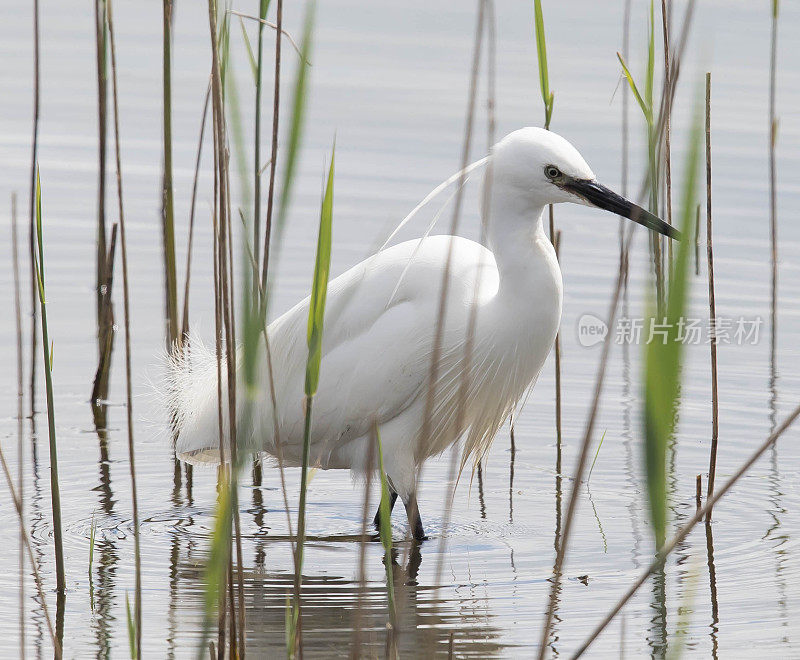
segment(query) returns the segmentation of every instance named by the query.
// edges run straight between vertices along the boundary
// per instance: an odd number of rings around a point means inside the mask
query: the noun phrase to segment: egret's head
[[[551,131],[534,127],[528,127],[510,133],[492,149],[492,181],[510,188],[528,199],[535,205],[571,202],[600,208],[628,218],[672,238],[679,239],[681,233],[654,215],[620,196],[596,181],[594,174],[579,152],[565,139]]]

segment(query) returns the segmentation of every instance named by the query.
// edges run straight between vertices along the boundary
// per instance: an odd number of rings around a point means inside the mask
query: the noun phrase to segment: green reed
[[[36,258],[36,222],[35,215],[38,172],[38,132],[40,113],[40,57],[39,0],[33,0],[33,44],[34,48],[33,67],[33,114],[31,146],[31,157],[29,187],[29,237],[31,316],[30,359],[31,366],[30,371],[29,396],[31,417],[33,417],[36,405],[37,345],[38,288],[35,262]]]
[[[304,23],[303,36],[300,49],[301,59],[296,75],[291,109],[290,126],[286,152],[286,162],[277,215],[274,228],[276,246],[280,248],[285,223],[291,199],[296,170],[299,147],[303,132],[306,107],[306,93],[308,82],[307,69],[313,42],[312,36],[314,27],[316,8],[316,1],[312,0],[308,3]],[[270,248],[271,230],[267,228],[265,234],[264,257],[262,264],[261,283],[265,297],[269,297],[269,285],[268,276],[269,260],[267,256]],[[278,143],[274,139],[271,168],[275,166],[276,156],[275,147]],[[279,21],[276,39],[280,39],[280,23]],[[262,307],[266,318],[266,302]],[[278,0],[278,9],[281,10],[281,0]],[[277,117],[277,100],[275,111]]]
[[[622,55],[618,51],[617,56],[628,84],[641,110],[646,123],[649,202],[649,212],[659,216],[659,194],[660,170],[659,150],[661,139],[659,119],[655,111],[654,100],[655,51],[654,4],[651,0],[649,13],[647,53],[644,93],[641,93]],[[651,245],[656,283],[657,305],[659,310],[663,310],[664,292],[664,279],[661,252],[661,239],[656,232],[651,231]]]
[[[330,267],[332,236],[333,203],[335,160],[335,142],[334,144],[321,209],[313,280],[309,305],[309,315],[307,329],[308,355],[305,374],[305,414],[300,493],[298,512],[295,570],[295,600],[293,613],[294,631],[292,653],[298,653],[302,640],[302,631],[300,603],[305,532],[305,526],[313,399],[318,387],[321,362],[325,307]]]
[[[137,641],[136,622],[131,609],[128,593],[126,592],[125,597],[126,613],[127,631],[129,647],[129,651],[131,660],[137,660],[138,656],[137,651]]]
[[[259,17],[257,53],[255,71],[255,108],[254,131],[254,195],[253,218],[253,248],[255,252],[255,263],[253,273],[253,281],[258,279],[258,266],[260,259],[260,252],[261,232],[260,228],[261,208],[261,175],[262,171],[261,156],[261,115],[263,52],[263,38],[264,24],[271,0],[259,0]],[[279,32],[275,39],[281,38]],[[274,152],[271,157],[275,157]]]
[[[230,615],[226,617],[230,628],[229,651],[232,656],[244,657],[245,651],[244,595],[240,525],[238,511],[238,475],[241,464],[237,451],[236,350],[233,262],[231,227],[230,171],[225,110],[225,95],[229,61],[230,27],[229,15],[225,11],[218,21],[215,0],[208,0],[209,28],[212,53],[212,123],[214,130],[215,195],[213,216],[214,230],[214,275],[219,445],[221,465],[218,474],[218,499],[214,530],[206,573],[206,614],[199,654],[203,654],[215,603],[218,607],[218,647],[224,652],[226,612],[226,590],[229,599]],[[237,568],[235,572],[238,596],[234,597],[234,575],[232,543],[235,547]],[[222,403],[223,362],[225,367],[227,406]],[[228,424],[228,456],[224,452],[226,407]],[[225,353],[223,361],[223,335]]]
[[[41,325],[44,372],[45,376],[49,442],[51,495],[57,584],[58,592],[63,593],[66,589],[63,550],[60,493],[58,470],[57,445],[53,396],[51,343],[49,337],[45,291],[45,277],[43,239],[41,186],[39,172],[37,167],[36,176],[35,201],[35,220],[37,252],[35,262]]]
[[[264,246],[262,270],[262,289],[265,296],[267,289],[272,223],[275,192],[275,180],[278,149],[278,133],[280,109],[281,51],[281,45],[283,14],[283,0],[276,0],[276,33],[274,67],[273,96],[273,108],[271,146],[269,163],[270,167],[264,233]],[[309,33],[304,35],[303,48],[311,48]]]
[[[534,6],[535,28],[540,85],[540,89],[545,112],[545,119],[544,128],[549,130],[554,103],[554,94],[550,89],[543,12],[542,14],[541,0],[535,0]],[[561,414],[562,409],[561,388],[561,347],[560,333],[556,336],[554,348],[555,389],[556,393],[555,407],[557,450],[557,462],[560,463],[562,433]],[[552,203],[548,208],[550,241],[554,244],[558,256],[558,243],[554,223],[554,211]]]
[[[554,102],[554,93],[550,91],[547,60],[547,56],[543,15],[542,11],[541,0],[535,0],[534,5],[535,28],[540,86],[545,112],[545,122],[544,127],[549,130],[550,122],[552,114]]]
[[[664,544],[666,537],[668,499],[666,474],[667,468],[666,454],[674,431],[677,412],[680,401],[680,381],[682,369],[683,343],[680,334],[687,307],[690,281],[688,274],[692,246],[688,237],[693,235],[700,148],[701,124],[698,116],[695,120],[690,136],[686,162],[680,226],[683,238],[679,244],[674,268],[670,279],[664,315],[653,310],[648,321],[652,324],[664,324],[664,339],[649,341],[645,347],[643,379],[644,387],[644,440],[647,493],[656,546],[659,550]]]

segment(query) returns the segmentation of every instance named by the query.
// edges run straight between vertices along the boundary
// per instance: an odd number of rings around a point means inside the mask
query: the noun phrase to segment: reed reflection
[[[397,630],[392,633],[387,628],[389,613],[386,596],[385,569],[380,563],[387,559],[378,543],[367,542],[366,559],[372,575],[384,575],[383,579],[367,580],[361,590],[358,576],[334,575],[324,571],[304,573],[302,597],[304,657],[347,657],[350,653],[356,625],[359,630],[360,655],[364,657],[383,657],[388,635],[395,634],[393,642],[400,657],[429,657],[434,653],[445,654],[452,634],[455,655],[486,658],[502,655],[504,646],[500,640],[500,631],[491,622],[486,603],[482,598],[455,598],[445,586],[437,589],[420,575],[426,553],[435,565],[436,544],[411,543],[409,548],[395,547],[389,558],[397,594]],[[248,567],[244,572],[248,653],[254,657],[281,657],[285,655],[286,596],[293,591],[294,577],[292,571],[280,572]],[[176,607],[190,615],[202,607],[204,586],[202,564],[190,556],[190,547],[180,543],[179,575],[181,594]],[[357,554],[361,536],[310,537],[307,542]],[[285,537],[265,537],[266,554],[283,554],[289,541]],[[190,617],[191,625],[200,624]]]
[[[99,530],[95,538],[94,554],[97,558],[96,568],[90,567],[93,574],[90,580],[90,597],[94,614],[91,625],[94,632],[97,656],[101,658],[110,658],[112,641],[116,619],[113,613],[116,600],[115,593],[117,567],[119,558],[114,541],[107,538],[102,530],[104,526],[103,519],[111,519],[114,514],[115,501],[112,485],[110,469],[109,440],[107,429],[107,406],[103,405],[93,407],[95,423],[102,419],[103,426],[96,426],[95,430],[98,437],[99,456],[98,461],[98,485],[95,489],[98,494],[99,509],[102,513],[100,520],[95,520]],[[102,414],[97,413],[102,407]]]

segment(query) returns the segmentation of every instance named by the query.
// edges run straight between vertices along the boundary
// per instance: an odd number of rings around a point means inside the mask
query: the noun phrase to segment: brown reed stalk
[[[621,193],[623,197],[627,197],[629,160],[629,100],[630,90],[628,85],[622,84],[622,105],[621,140],[622,144],[621,163]],[[625,0],[623,16],[622,54],[625,61],[629,61],[629,48],[631,0]],[[623,261],[622,256],[624,245],[624,238],[626,223],[626,219],[620,216],[619,221],[619,263]],[[627,274],[626,276],[625,287],[627,284]]]
[[[696,474],[696,491],[695,495],[696,505],[696,509],[699,509],[702,505],[702,478],[701,474]]]
[[[772,0],[772,14],[770,48],[769,99],[769,180],[770,214],[771,266],[771,328],[770,353],[774,365],[777,343],[777,291],[778,287],[777,222],[776,152],[776,145],[778,126],[778,120],[776,114],[776,80],[777,58],[777,34],[779,11],[779,0]]]
[[[214,0],[208,0],[209,28],[212,52],[212,113],[214,129],[215,161],[215,235],[217,239],[215,286],[218,307],[216,327],[220,445],[221,459],[224,464],[221,386],[221,336],[223,332],[225,338],[227,390],[228,399],[229,475],[225,487],[230,489],[226,504],[233,522],[233,534],[228,526],[225,531],[234,538],[226,539],[228,571],[233,576],[231,542],[235,545],[237,566],[238,608],[231,597],[231,619],[238,617],[234,631],[238,631],[238,635],[232,636],[230,642],[231,654],[237,648],[239,657],[245,657],[245,638],[243,568],[240,525],[238,507],[238,471],[240,466],[237,454],[236,383],[235,309],[233,300],[232,247],[229,242],[231,225],[230,214],[229,164],[226,137],[223,85],[219,46],[217,36],[217,14]],[[220,598],[224,599],[224,589],[220,587]],[[227,32],[226,17],[223,21],[223,29]],[[220,645],[219,653],[224,652],[224,647]]]
[[[213,213],[213,255],[215,318],[215,349],[217,373],[217,401],[220,462],[218,469],[217,489],[218,495],[218,507],[222,506],[222,498],[227,487],[228,480],[223,478],[226,473],[226,464],[224,441],[224,411],[222,393],[222,324],[220,276],[219,238],[217,206],[219,182],[218,177],[219,170],[217,163],[219,155],[217,144],[216,117],[214,117],[214,146],[215,176],[214,180],[215,196],[215,207]],[[221,579],[218,583],[218,591],[217,595],[218,605],[218,627],[217,636],[218,656],[219,660],[224,660],[225,644],[225,628],[227,607],[226,588],[228,571],[221,571]],[[230,553],[230,541],[225,542],[226,553]],[[225,564],[229,563],[226,557]]]
[[[543,14],[540,0],[536,0],[534,4],[535,22],[535,31],[541,91],[545,114],[544,128],[550,131],[550,124],[554,102],[554,94],[550,90]],[[561,365],[560,332],[556,336],[554,344],[555,392],[555,415],[558,452],[560,452],[562,437],[561,412]],[[554,226],[554,207],[551,203],[548,207],[549,225],[549,236],[551,243],[555,244],[556,234]]]
[[[101,402],[107,398],[114,336],[114,316],[111,295],[113,284],[113,267],[116,248],[117,230],[118,226],[115,222],[112,227],[111,238],[108,252],[104,257],[104,280],[100,286],[103,290],[100,310],[102,314],[98,328],[99,360],[93,384],[91,399],[95,426],[99,428],[106,428],[106,404]]]
[[[486,9],[486,0],[478,0],[478,14],[476,23],[467,110],[467,116],[461,158],[461,169],[450,227],[449,236],[456,235],[461,213],[461,207],[466,174],[465,170],[469,161],[476,101],[478,77],[481,55],[481,49]],[[454,240],[449,240],[440,292],[435,331],[421,433],[418,440],[418,446],[427,441],[431,434],[431,424],[435,399],[435,393],[444,333],[444,321],[450,282],[450,273],[452,265]],[[413,508],[409,520],[411,529],[415,529],[416,522]],[[415,491],[419,489],[419,471],[415,475]]]
[[[195,213],[199,175],[207,114],[211,90],[211,80],[209,79],[204,102],[200,128],[193,180],[188,232],[186,265],[180,341],[183,346],[189,331],[189,299],[191,272],[191,263],[192,257]],[[187,468],[192,467],[187,463]]]
[[[668,9],[667,0],[661,0],[662,29],[663,37],[664,63],[664,86],[667,91],[667,100],[664,106],[664,146],[665,184],[666,220],[668,224],[672,225],[672,196],[671,163],[671,95],[669,91],[671,87],[670,52],[670,35],[671,1]],[[673,260],[673,242],[668,240],[668,271],[671,279]]]
[[[274,201],[276,165],[277,161],[280,97],[281,45],[283,10],[283,0],[277,0],[275,58],[272,127],[269,182],[264,235],[264,244],[261,281],[261,287],[266,297],[267,293],[270,247]],[[263,298],[262,304],[267,300]],[[299,66],[304,66],[303,61]]]
[[[560,330],[556,336],[554,344],[555,380],[555,406],[556,428],[557,452],[557,464],[560,464],[562,444],[562,407],[561,384],[561,360],[560,337]],[[553,205],[551,204],[549,208],[550,230],[551,243],[553,243],[557,261],[560,261],[560,251],[561,229],[554,232],[553,217]]]
[[[32,571],[42,609],[54,648],[54,654],[57,660],[62,657],[62,650],[51,619],[44,589],[37,563],[33,554],[29,535],[25,527],[22,502],[15,489],[10,471],[0,444],[0,462],[19,521],[21,538],[25,548]]]
[[[573,477],[573,482],[555,562],[552,573],[550,595],[542,632],[538,655],[539,660],[543,660],[547,646],[546,642],[549,637],[562,575],[562,571],[571,530],[584,473],[587,465],[592,436],[601,398],[611,341],[605,341],[603,346],[595,382],[595,388],[581,448]],[[616,316],[620,294],[627,269],[628,256],[632,235],[632,226],[628,231],[623,246],[622,258],[619,265],[618,273],[607,316],[609,327],[613,327]]]
[[[96,66],[98,98],[97,108],[98,114],[98,183],[97,206],[96,295],[97,334],[98,342],[98,364],[93,383],[91,399],[95,425],[99,427],[106,427],[106,406],[97,402],[107,399],[114,335],[113,308],[111,300],[111,283],[113,267],[113,250],[107,250],[106,213],[105,203],[106,189],[107,117],[107,35],[106,6],[104,0],[95,0],[94,6],[95,18]]]
[[[800,404],[791,412],[777,428],[750,456],[726,482],[709,497],[705,505],[699,509],[687,522],[657,553],[653,560],[584,641],[572,657],[580,657],[621,610],[652,573],[662,568],[669,554],[684,541],[695,525],[706,517],[713,507],[761,457],[794,422],[800,414]]]
[[[276,453],[275,457],[278,464],[282,493],[287,521],[287,527],[293,554],[295,551],[294,541],[290,539],[293,535],[285,478],[285,474],[279,425],[277,415],[273,415],[273,430],[275,441]],[[273,411],[278,411],[275,389],[274,374],[271,350],[266,324],[262,324],[259,330],[264,340],[267,366],[267,373],[269,386],[270,402]],[[264,300],[264,292],[259,281],[255,280],[253,284],[258,289],[257,293],[260,299]],[[246,251],[252,267],[256,262],[249,245],[245,244]]]
[[[172,351],[179,339],[176,266],[174,220],[172,149],[172,128],[171,53],[173,0],[162,0],[162,90],[163,106],[162,110],[163,126],[162,218],[162,244],[164,256],[165,282],[165,309],[167,325],[166,339],[168,351]]]
[[[193,179],[188,232],[182,316],[179,339],[179,346],[183,349],[186,344],[189,333],[189,305],[190,295],[191,265],[193,250],[193,245],[195,213],[200,166],[201,162],[206,120],[211,90],[211,79],[209,79],[203,107]],[[185,463],[184,468],[185,472],[187,493],[191,491],[193,467],[190,463]],[[180,462],[175,458],[175,474],[179,478]]]
[[[24,484],[23,415],[24,398],[23,389],[23,359],[21,309],[20,281],[17,228],[17,197],[15,191],[11,197],[11,242],[14,295],[14,308],[16,339],[17,377],[18,384],[17,391],[17,457],[18,467],[17,480],[18,498],[20,510],[23,508]],[[19,571],[19,613],[20,657],[24,660],[25,654],[25,591],[24,568],[24,550],[25,536],[24,521],[20,517],[19,538],[19,555],[18,559]]]
[[[235,611],[238,617],[238,657],[245,658],[245,638],[246,614],[244,598],[243,556],[241,542],[241,530],[238,501],[238,470],[240,463],[237,455],[236,390],[236,319],[233,247],[233,236],[231,228],[230,192],[228,188],[227,228],[226,238],[228,246],[227,264],[228,268],[227,281],[227,294],[228,324],[226,332],[226,343],[228,375],[229,410],[230,422],[232,471],[236,468],[237,474],[231,478],[231,500],[234,528],[234,544],[236,553],[237,569],[236,573],[237,583],[237,607]]]
[[[38,159],[38,131],[40,111],[40,42],[39,19],[39,0],[33,0],[33,38],[34,54],[33,63],[34,67],[33,80],[33,123],[32,130],[29,205],[29,242],[30,276],[31,324],[31,334],[30,357],[31,362],[30,379],[30,416],[33,417],[36,407],[37,340],[38,292],[37,278],[35,269],[36,253],[36,232],[35,209],[36,174]]]
[[[591,436],[596,416],[605,373],[605,367],[608,357],[608,346],[611,342],[605,342],[595,385],[595,392],[577,465],[573,477],[573,484],[562,534],[562,539],[559,545],[553,572],[547,612],[544,623],[538,657],[543,660],[546,650],[546,644],[551,628],[561,581],[563,564],[577,502],[578,491],[587,461]],[[682,27],[674,56],[671,63],[672,72],[671,76],[672,84],[670,89],[661,94],[661,109],[656,127],[656,135],[660,135],[663,130],[664,118],[663,107],[668,98],[671,104],[677,81],[680,61],[686,44],[694,10],[694,0],[690,0],[685,12]],[[616,314],[621,286],[627,272],[627,258],[632,232],[631,226],[624,242],[620,260],[618,277],[612,300],[608,323],[612,327]],[[646,177],[642,194],[643,196],[650,182]]]
[[[260,0],[259,7],[259,16],[256,75],[255,85],[256,89],[255,99],[254,140],[254,196],[253,219],[253,247],[255,255],[252,278],[254,282],[258,281],[259,275],[258,266],[260,259],[260,237],[261,199],[261,113],[262,81],[263,49],[263,37],[264,23],[270,0]],[[254,471],[258,464],[254,460]],[[260,485],[260,465],[258,475]],[[258,290],[253,287],[254,293]]]
[[[128,438],[128,454],[131,482],[132,516],[134,535],[135,593],[134,602],[135,640],[137,658],[141,658],[141,636],[142,626],[140,532],[139,526],[138,503],[133,425],[130,324],[129,284],[126,234],[124,213],[120,145],[118,87],[115,36],[113,24],[112,0],[107,0],[107,16],[110,45],[112,80],[113,119],[115,138],[115,154],[118,207],[122,264],[125,344],[126,392],[127,432]]]
[[[706,85],[705,108],[706,192],[706,233],[708,276],[709,315],[711,335],[710,341],[712,403],[712,431],[708,481],[707,488],[707,498],[711,498],[714,489],[719,430],[718,374],[717,365],[717,345],[713,255],[712,226],[712,173],[711,150],[711,73],[707,71],[705,81]],[[712,518],[709,510],[708,521]]]
[[[94,0],[95,20],[96,65],[98,97],[98,185],[97,208],[98,233],[97,238],[97,270],[96,274],[97,288],[97,316],[98,332],[102,323],[103,317],[103,297],[101,287],[106,278],[106,230],[105,223],[106,219],[105,208],[107,119],[107,76],[106,59],[107,49],[106,36],[107,24],[105,14],[105,0]]]
[[[494,111],[496,91],[496,18],[492,0],[484,0],[486,15],[484,19],[487,35],[487,143],[490,149],[493,145],[496,124]],[[478,309],[479,278],[475,277],[464,349],[464,366],[460,380],[456,412],[455,428],[460,428],[466,415],[466,407],[473,352]],[[449,487],[445,502],[434,582],[434,590],[438,590],[441,580],[447,540],[447,530],[450,523],[457,482],[457,447],[453,445],[447,481]],[[489,160],[485,176],[485,192],[482,199],[482,211],[481,238],[484,243],[486,230],[491,221],[490,212],[491,191],[493,180],[493,163]],[[481,465],[478,462],[479,482],[482,478]],[[466,456],[462,456],[460,468],[463,469]]]

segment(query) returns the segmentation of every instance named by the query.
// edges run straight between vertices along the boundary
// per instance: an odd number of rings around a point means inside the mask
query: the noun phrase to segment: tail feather
[[[165,406],[169,413],[176,454],[180,460],[194,464],[216,464],[220,462],[218,387],[218,368],[225,374],[227,365],[224,353],[219,364],[215,353],[210,350],[198,336],[192,334],[183,347],[174,349],[166,358],[166,373],[163,392]],[[227,436],[228,419],[227,406],[222,406],[223,435]],[[223,402],[227,399],[225,379],[223,374],[222,383]]]

